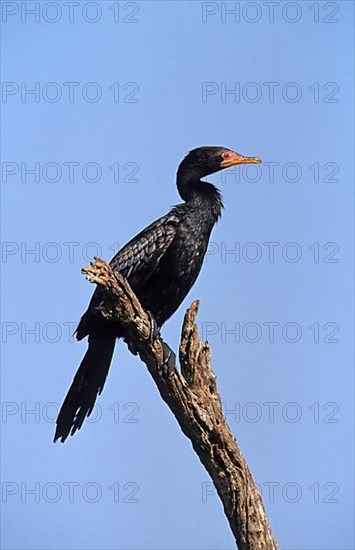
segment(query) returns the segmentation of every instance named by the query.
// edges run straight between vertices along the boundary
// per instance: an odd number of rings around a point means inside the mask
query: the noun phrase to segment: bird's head
[[[224,169],[239,164],[259,163],[262,161],[257,157],[246,157],[228,148],[215,146],[206,146],[194,149],[187,154],[180,166],[191,171],[199,179]]]

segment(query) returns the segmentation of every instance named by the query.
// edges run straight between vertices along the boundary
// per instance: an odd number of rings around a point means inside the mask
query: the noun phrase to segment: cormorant
[[[201,180],[206,176],[234,165],[248,163],[259,163],[261,159],[254,157],[245,157],[229,149],[222,147],[200,147],[189,152],[180,164],[177,173],[177,189],[184,202],[173,207],[169,213],[155,221],[136,236],[117,253],[110,262],[112,269],[120,272],[127,280],[143,306],[155,319],[158,329],[177,310],[196,280],[201,268],[213,227],[221,215],[223,205],[220,192],[213,184]],[[59,440],[64,442],[68,435],[72,435],[81,427],[86,416],[90,416],[97,397],[102,391],[108,373],[114,350],[116,339],[121,336],[118,326],[113,327],[112,322],[105,321],[98,311],[103,292],[97,287],[92,297],[87,310],[83,315],[76,330],[76,337],[79,341],[88,335],[88,348],[71,385],[58,416],[54,441]]]

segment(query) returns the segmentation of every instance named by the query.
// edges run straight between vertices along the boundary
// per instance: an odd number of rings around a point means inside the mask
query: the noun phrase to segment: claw
[[[172,349],[162,340],[161,341],[163,349],[163,365],[167,365],[169,376],[174,371],[176,364],[176,355]]]
[[[152,313],[148,310],[146,311],[149,317],[150,321],[150,332],[149,337],[150,343],[152,343],[157,339],[160,337],[160,332],[156,321],[155,318]]]

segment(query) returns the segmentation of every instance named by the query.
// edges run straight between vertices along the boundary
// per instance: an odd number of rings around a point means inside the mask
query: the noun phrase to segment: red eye
[[[222,154],[222,158],[224,159],[228,159],[232,157],[233,155],[234,154],[229,152],[225,152],[223,153]]]

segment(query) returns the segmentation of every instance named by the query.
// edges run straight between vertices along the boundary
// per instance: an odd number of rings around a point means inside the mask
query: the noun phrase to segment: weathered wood
[[[100,286],[105,291],[105,300],[102,315],[111,320],[119,320],[128,346],[132,353],[138,354],[147,367],[157,386],[161,396],[175,416],[183,432],[191,441],[193,448],[209,474],[223,503],[225,514],[228,520],[239,550],[276,550],[278,546],[270,529],[262,500],[249,469],[223,414],[221,399],[217,389],[216,378],[211,366],[211,356],[209,344],[200,341],[195,320],[198,312],[199,302],[195,301],[186,312],[183,325],[179,353],[181,372],[176,369],[169,375],[167,366],[163,362],[163,352],[161,342],[157,340],[150,342],[150,320],[124,277],[112,271],[109,265],[99,258],[95,258],[95,262],[82,270],[88,280]]]

